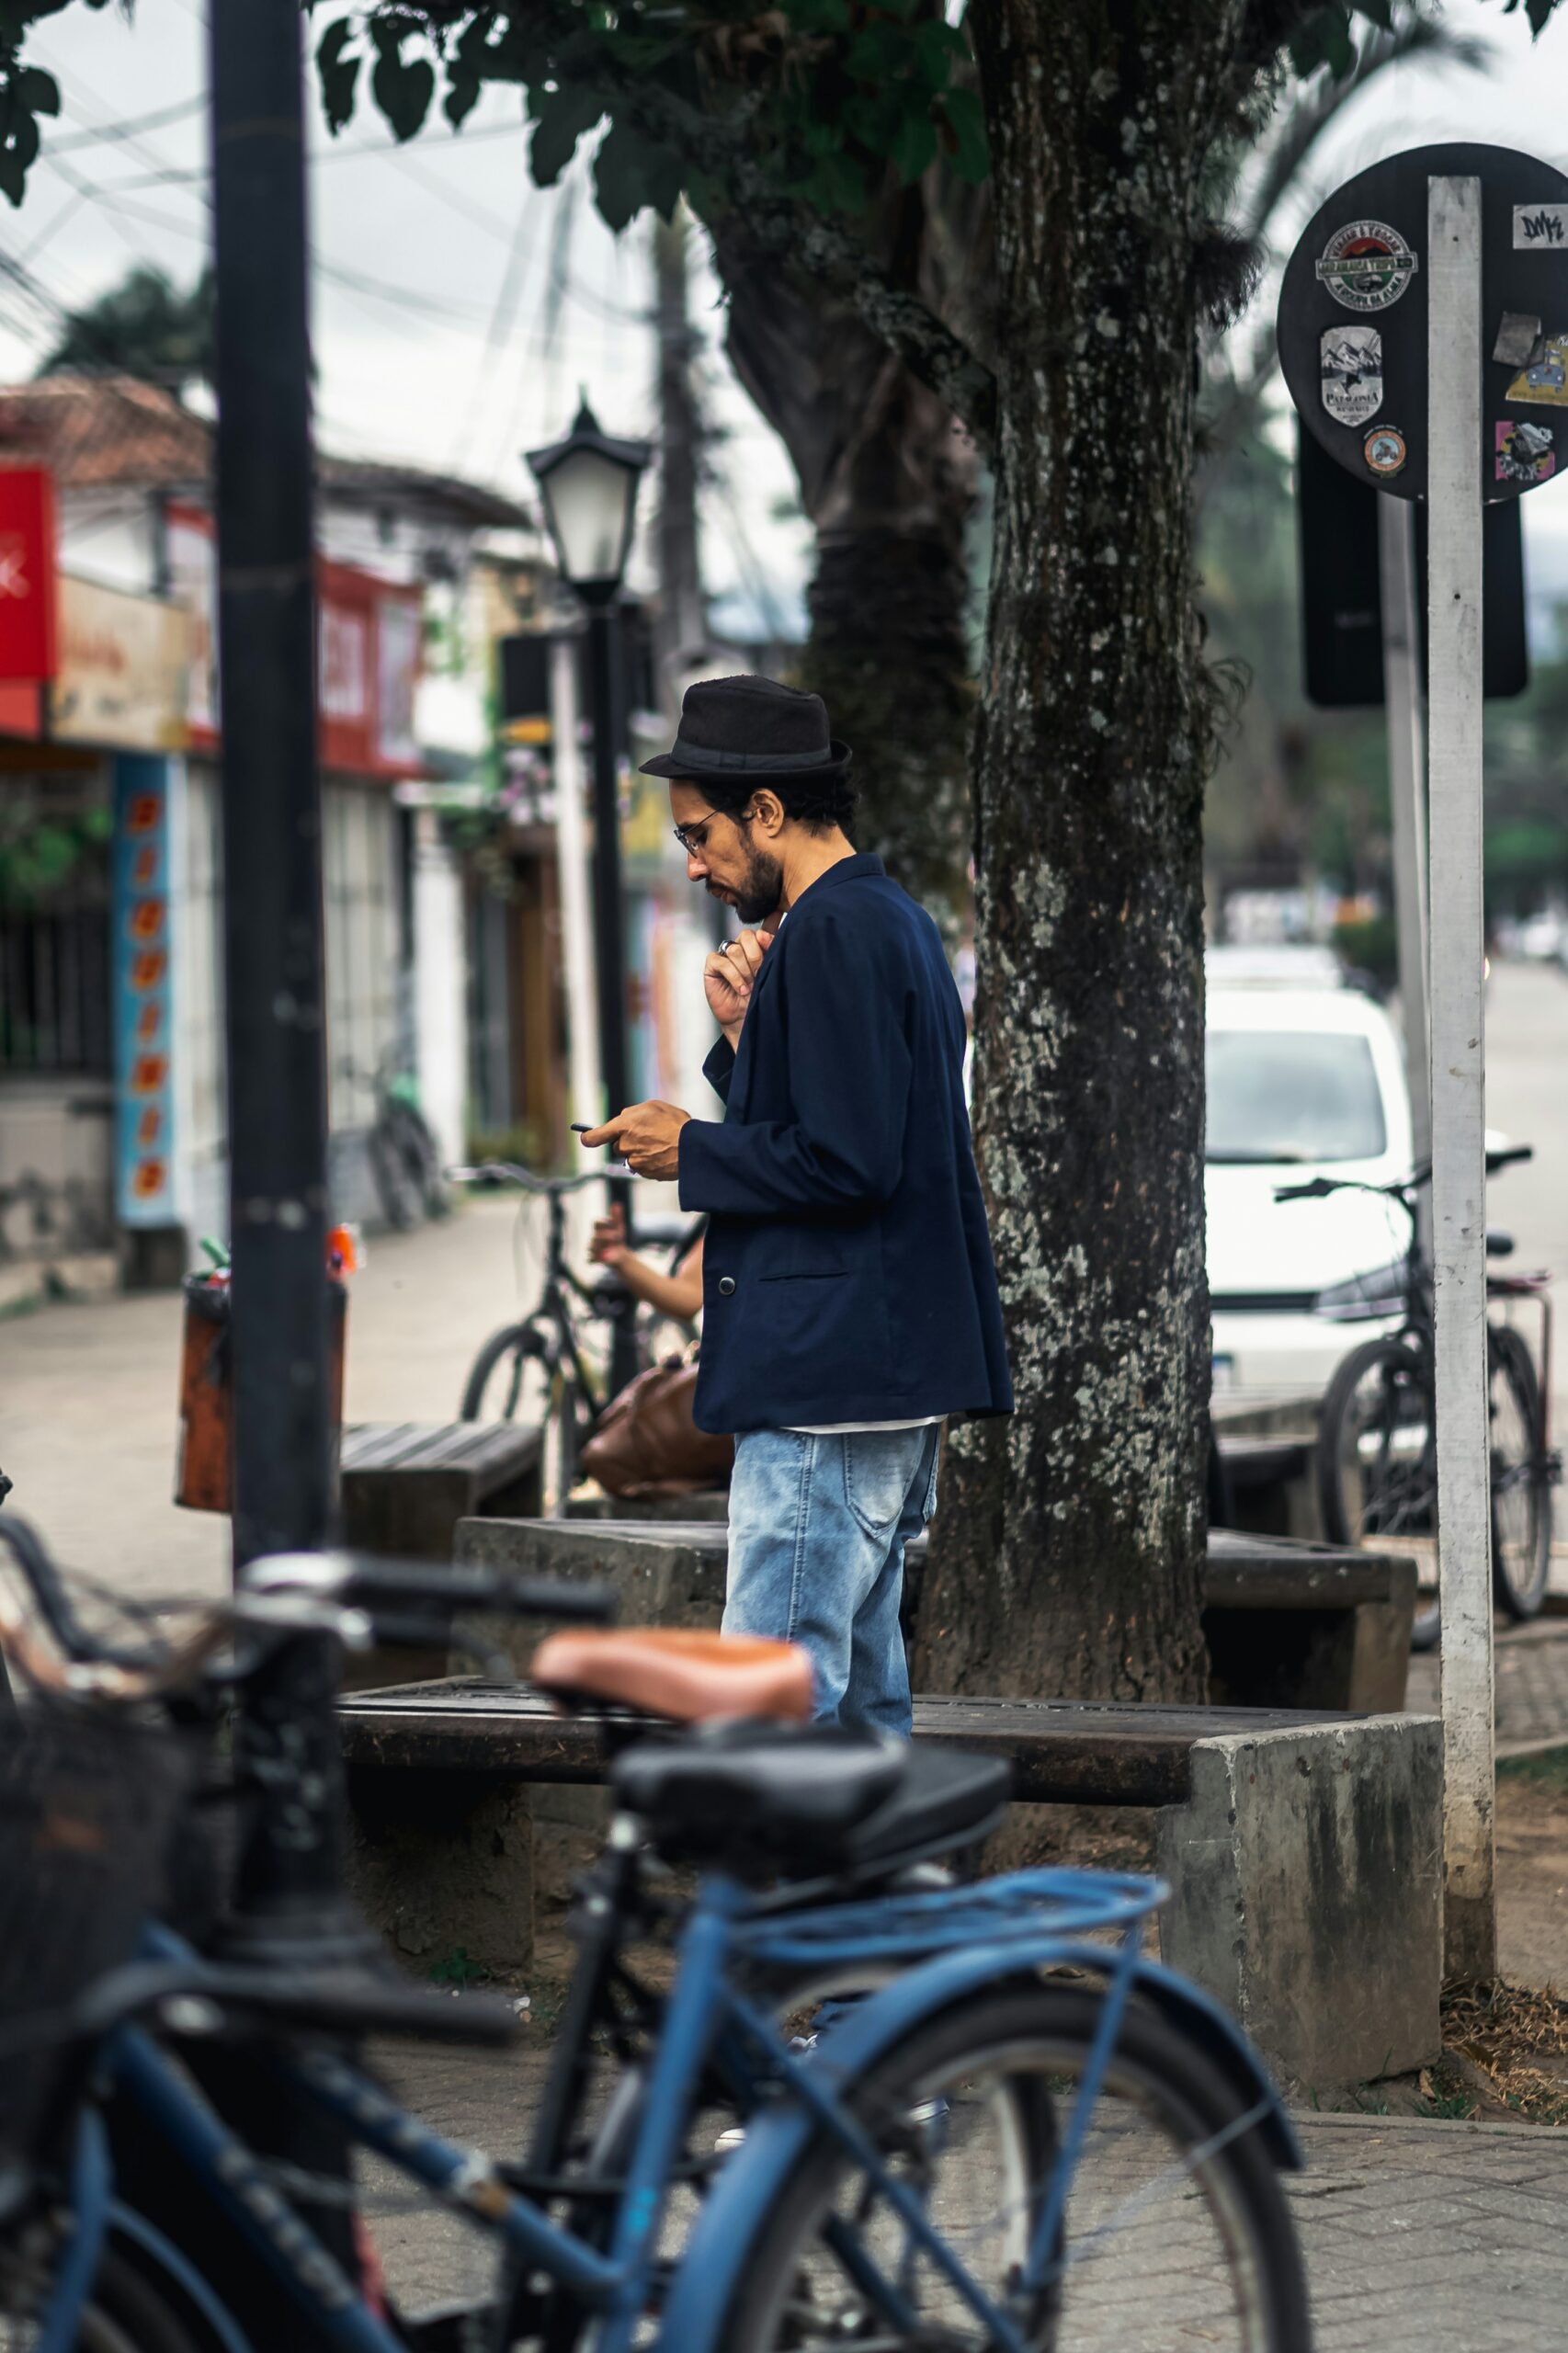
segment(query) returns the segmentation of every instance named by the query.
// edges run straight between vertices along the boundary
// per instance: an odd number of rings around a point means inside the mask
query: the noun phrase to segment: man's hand
[[[612,1120],[584,1134],[582,1143],[591,1148],[617,1142],[627,1164],[640,1176],[655,1178],[676,1178],[679,1174],[678,1137],[690,1116],[674,1105],[653,1100],[622,1111]]]
[[[704,968],[704,985],[707,1001],[732,1049],[736,1048],[756,978],[773,937],[772,927],[744,933],[707,957]]]

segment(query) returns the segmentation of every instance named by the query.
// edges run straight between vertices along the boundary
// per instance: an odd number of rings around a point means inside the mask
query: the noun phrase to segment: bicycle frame
[[[924,2019],[992,1984],[1067,1961],[1105,1978],[1104,2008],[1036,2223],[1017,2297],[1026,2305],[1046,2274],[1126,2005],[1136,1987],[1195,2018],[1197,2030],[1254,2097],[1237,2131],[1259,2123],[1287,2164],[1293,2145],[1276,2097],[1242,2036],[1203,1998],[1140,1957],[1142,1925],[1165,1892],[1150,1881],[1064,1871],[1023,1873],[988,1885],[994,1931],[977,1944],[971,1906],[886,1903],[783,1914],[726,1878],[704,1881],[677,1944],[678,1960],[606,2254],[551,2220],[539,2203],[506,2185],[490,2159],[429,2131],[355,2065],[320,2048],[278,2049],[277,2064],[304,2098],[339,2120],[352,2138],[492,2234],[528,2275],[544,2274],[598,2320],[596,2353],[629,2353],[653,2285],[659,2232],[686,2126],[706,2064],[721,2040],[755,2091],[765,2081],[779,2086],[709,2197],[655,2340],[663,2353],[709,2353],[718,2339],[746,2250],[812,2133],[824,2129],[859,2166],[1004,2353],[1027,2353],[1018,2324],[970,2275],[907,2183],[894,2176],[841,2095]],[[142,2029],[121,2026],[106,2040],[98,2075],[192,2171],[310,2320],[317,2338],[351,2353],[404,2353],[404,2340],[374,2313],[251,2152]],[[905,1957],[914,1964],[852,2011],[808,2058],[791,2052],[776,2024],[731,1982],[733,1962],[798,1963],[804,1950],[817,1966]],[[39,2353],[69,2353],[115,2204],[97,2111],[83,2115],[74,2187],[74,2232],[56,2277]],[[895,2325],[904,2306],[901,2290],[842,2220],[831,2224],[835,2250]],[[201,2281],[200,2306],[226,2353],[251,2353],[244,2327]],[[188,2295],[187,2261],[138,2217],[134,2236]],[[148,1938],[161,1958],[196,1961],[178,1939],[158,1928]],[[876,1938],[876,1924],[915,1917],[913,1932]],[[1094,1927],[1116,1932],[1111,1944],[1085,1940]],[[1017,1891],[1011,1923],[994,1904]]]

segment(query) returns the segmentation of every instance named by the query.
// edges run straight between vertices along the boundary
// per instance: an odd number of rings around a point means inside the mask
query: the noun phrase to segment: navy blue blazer
[[[993,1259],[961,1083],[966,1035],[961,1007],[935,924],[869,854],[831,867],[792,905],[756,974],[737,1054],[722,1040],[705,1067],[727,1110],[722,1124],[692,1120],[679,1131],[680,1204],[710,1215],[704,1256],[704,1326],[694,1416],[710,1432],[1012,1411],[1013,1400]]]

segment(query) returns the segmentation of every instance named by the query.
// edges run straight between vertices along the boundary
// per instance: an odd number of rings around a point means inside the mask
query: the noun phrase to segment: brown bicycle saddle
[[[805,1722],[812,1714],[813,1692],[810,1658],[798,1644],[756,1637],[673,1628],[563,1631],[549,1637],[534,1654],[528,1680],[562,1706],[588,1701],[617,1706],[686,1724],[744,1716]]]

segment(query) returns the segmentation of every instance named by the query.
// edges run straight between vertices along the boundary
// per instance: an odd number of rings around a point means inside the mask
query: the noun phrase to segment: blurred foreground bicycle
[[[210,1960],[154,1916],[190,1829],[188,1747],[158,1723],[157,1695],[187,1692],[227,1639],[246,1646],[307,1632],[429,1640],[429,1618],[460,1606],[570,1612],[574,1588],[487,1573],[314,1556],[253,1564],[234,1602],[204,1614],[184,1643],[123,1644],[111,1663],[51,1597],[49,1563],[8,1532],[47,1626],[66,1638],[64,1668],[7,1598],[0,1627],[30,1695],[0,1726],[0,1860],[16,1926],[0,1969],[0,2050],[36,2070],[0,2127],[0,2345],[20,2353],[272,2353],[219,2250],[233,2245],[297,2315],[290,2347],[550,2353],[781,2353],[852,2343],[876,2353],[1114,2353],[1197,2343],[1250,2353],[1308,2353],[1301,2267],[1278,2172],[1300,2163],[1290,2129],[1246,2041],[1211,2003],[1141,1953],[1158,1883],[1131,1876],[1034,1870],[962,1889],[933,1882],[930,1859],[982,1835],[1005,1800],[1005,1765],[792,1722],[742,1720],[757,1705],[797,1719],[810,1699],[809,1665],[791,1647],[677,1634],[560,1634],[540,1648],[534,1677],[557,1700],[604,1711],[618,1812],[574,1918],[584,1950],[528,2158],[489,2158],[431,2130],[359,2065],[351,2039],[371,2031],[488,2045],[515,2028],[507,2003],[417,1995],[369,1963],[318,1969]],[[275,2087],[494,2239],[503,2257],[492,2297],[420,2319],[350,2275],[309,2224],[312,2205],[356,2193],[258,2155],[203,2087],[201,2056],[215,2048],[244,2051]],[[808,2052],[792,2045],[780,2014],[847,1982],[874,1988]],[[662,1921],[676,1955],[667,1995],[634,1978],[623,1945]],[[669,1865],[702,1871],[694,1899],[669,1893]],[[721,2156],[717,2126],[745,2120],[740,2149]],[[151,2208],[138,2184],[173,2181],[179,2196]],[[584,2097],[594,2067],[611,2078],[597,2107]],[[291,1770],[285,1739],[268,1769]]]

